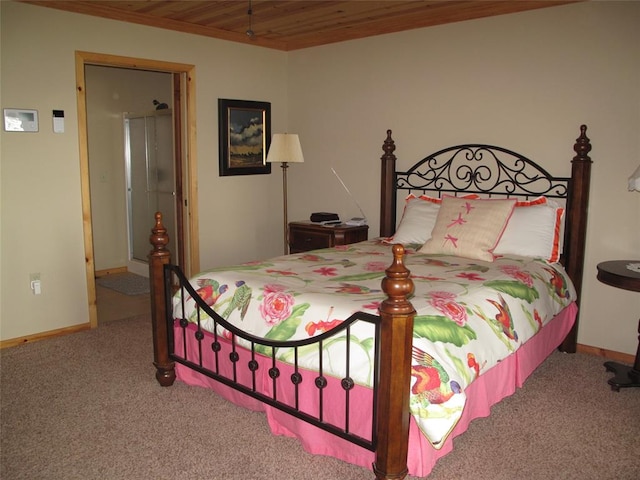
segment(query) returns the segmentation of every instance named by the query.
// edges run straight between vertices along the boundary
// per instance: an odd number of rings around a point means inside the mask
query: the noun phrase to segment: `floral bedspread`
[[[561,265],[550,265],[541,260],[523,257],[501,257],[491,263],[455,257],[419,254],[410,246],[404,259],[416,287],[411,301],[415,309],[411,394],[410,405],[418,426],[435,448],[439,448],[460,417],[465,405],[465,388],[479,375],[513,352],[535,334],[545,323],[577,298],[574,288]],[[300,339],[316,335],[330,329],[357,311],[377,314],[378,307],[385,297],[381,289],[381,281],[392,259],[391,246],[373,240],[356,244],[281,257],[203,272],[190,279],[200,296],[221,316],[253,335],[278,340]],[[372,384],[373,325],[358,321],[350,333],[357,339],[357,348],[351,348],[350,376],[359,384]],[[344,376],[344,338],[326,342],[323,348],[323,366],[325,374]],[[312,369],[317,362],[317,354],[307,356],[303,350],[299,355],[300,365]],[[193,321],[195,312],[193,299],[185,299],[189,320]],[[211,331],[214,321],[201,315],[202,327]],[[174,316],[181,316],[181,300],[174,298]],[[291,361],[291,351],[278,351],[279,360]]]

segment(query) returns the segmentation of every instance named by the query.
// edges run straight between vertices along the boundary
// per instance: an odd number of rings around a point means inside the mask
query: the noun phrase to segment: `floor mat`
[[[149,279],[133,273],[127,272],[125,273],[121,273],[108,275],[101,277],[96,280],[97,284],[103,287],[108,288],[127,295],[138,295],[150,293]]]

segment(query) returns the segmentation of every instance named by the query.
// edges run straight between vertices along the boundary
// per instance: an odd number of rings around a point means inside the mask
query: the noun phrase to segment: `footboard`
[[[376,392],[379,366],[376,361],[371,375],[374,394],[361,387],[351,373],[352,357],[358,357],[358,340],[352,330],[360,322],[368,322],[374,326],[373,349],[378,357],[380,318],[370,314],[356,313],[335,328],[309,339],[294,341],[275,341],[250,335],[228,322],[205,303],[177,266],[167,265],[164,269],[167,286],[178,285],[177,296],[182,301],[173,310],[173,325],[169,325],[169,355],[172,360],[271,406],[367,449],[375,451],[375,435],[372,419],[360,418],[355,415],[376,410]],[[326,354],[330,345],[335,357],[345,358],[342,378],[331,377],[325,370],[325,364],[332,359]],[[187,319],[184,301],[192,297],[196,304],[196,315],[191,321]],[[300,362],[301,357],[310,358],[317,367],[312,369]],[[205,318],[214,324],[205,329],[202,322]]]
[[[175,363],[181,364],[261,402],[376,453],[376,459],[373,469],[377,479],[402,479],[408,474],[406,464],[408,447],[411,350],[414,311],[407,299],[413,291],[413,284],[402,261],[404,250],[400,245],[393,246],[393,260],[381,285],[387,297],[380,307],[380,316],[357,312],[338,327],[312,338],[294,341],[275,341],[250,335],[229,323],[215,312],[195,291],[178,267],[171,265],[166,230],[162,223],[162,215],[158,212],[150,240],[154,247],[149,256],[151,288],[154,353],[157,380],[163,386],[171,386],[176,378]],[[351,378],[350,361],[357,349],[351,332],[360,321],[373,325],[374,358],[370,389]],[[341,378],[325,375],[323,345],[338,344],[346,361]],[[312,370],[298,364],[301,353],[317,352],[316,368]],[[195,318],[185,318],[183,301],[191,297],[197,305]],[[183,299],[182,306],[174,307],[172,300],[174,291]],[[201,316],[213,320],[213,328],[203,329]]]

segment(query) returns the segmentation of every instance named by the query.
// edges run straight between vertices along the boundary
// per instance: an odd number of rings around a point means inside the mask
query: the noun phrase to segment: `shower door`
[[[148,255],[151,249],[149,238],[155,212],[159,211],[163,212],[163,222],[173,243],[176,239],[175,170],[173,139],[173,125],[172,110],[166,109],[143,114],[126,114],[124,119],[125,129],[125,154],[127,177],[127,204],[129,259],[128,270],[148,277]]]

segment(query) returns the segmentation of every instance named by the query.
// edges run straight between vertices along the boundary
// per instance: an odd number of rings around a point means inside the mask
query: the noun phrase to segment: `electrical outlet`
[[[34,295],[39,295],[42,293],[41,286],[41,279],[39,271],[38,273],[31,273],[30,276],[30,287]]]

